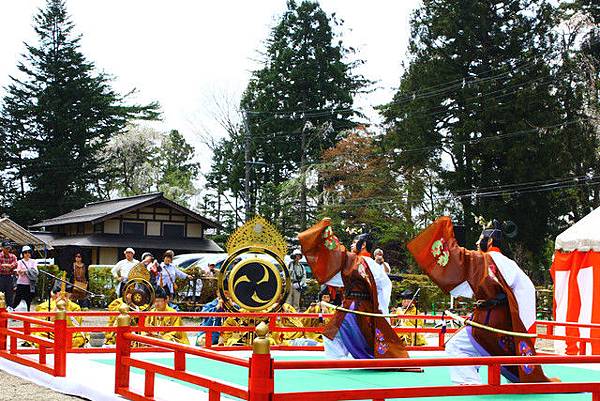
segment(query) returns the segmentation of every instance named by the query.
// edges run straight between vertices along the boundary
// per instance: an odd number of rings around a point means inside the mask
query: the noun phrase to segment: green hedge
[[[38,277],[35,299],[39,302],[47,300],[50,291],[53,284],[53,278],[49,277],[42,273],[40,273]],[[38,270],[46,272],[56,276],[60,276],[60,271],[58,265],[38,265]]]
[[[109,302],[116,298],[116,291],[114,281],[112,277],[111,270],[112,266],[103,266],[91,265],[89,268],[90,281],[88,290],[94,293],[104,295],[104,299],[99,297],[90,299],[92,307],[101,308],[105,308]],[[41,273],[39,277],[36,289],[36,301],[41,302],[47,300],[49,292],[53,283],[53,279]],[[37,269],[45,271],[58,277],[62,277],[63,271],[61,271],[57,265],[40,265]]]
[[[99,295],[104,295],[104,298],[96,297],[90,299],[93,307],[104,308],[113,300],[117,298],[116,289],[116,282],[111,274],[112,265],[89,265],[89,276],[90,282],[88,286],[88,290]]]

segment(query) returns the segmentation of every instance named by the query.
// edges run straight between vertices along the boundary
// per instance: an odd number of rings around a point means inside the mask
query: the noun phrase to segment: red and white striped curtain
[[[551,269],[552,278],[554,282],[554,317],[556,322],[573,322],[586,324],[593,323],[600,323],[600,252],[590,251],[580,251],[564,252],[556,251]],[[587,338],[600,338],[600,329],[556,327],[554,335],[563,335]],[[571,355],[582,353],[600,355],[600,342],[588,343],[585,350],[579,349],[584,345],[573,339],[566,341],[566,353]]]

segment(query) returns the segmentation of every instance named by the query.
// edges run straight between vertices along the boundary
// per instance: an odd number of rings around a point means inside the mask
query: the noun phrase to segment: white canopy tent
[[[559,235],[555,242],[555,250],[551,273],[554,283],[554,314],[556,322],[573,322],[585,324],[600,324],[600,310],[597,306],[600,302],[600,208],[597,208]],[[600,355],[600,343],[580,343],[573,339],[569,339],[565,342],[561,341],[554,344],[558,350],[565,350],[567,354],[589,353],[590,349],[593,354]],[[573,337],[600,338],[600,329],[594,328],[576,328],[559,326],[555,330],[555,335],[565,335]]]
[[[584,217],[579,221],[559,235],[557,237],[555,243],[555,249],[565,252],[571,252],[576,250],[586,252],[591,250],[593,251],[600,252],[600,206]]]

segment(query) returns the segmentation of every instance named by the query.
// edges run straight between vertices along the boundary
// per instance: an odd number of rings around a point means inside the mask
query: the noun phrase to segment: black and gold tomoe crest
[[[234,304],[245,310],[251,311],[272,312],[282,307],[283,302],[287,297],[290,287],[289,273],[283,260],[287,247],[286,241],[281,235],[270,223],[260,216],[256,216],[234,232],[230,237],[226,246],[229,256],[222,265],[219,276],[219,292],[229,310],[236,310]]]
[[[154,302],[155,296],[154,289],[150,282],[150,273],[144,264],[140,262],[131,269],[128,276],[128,280],[125,285],[122,297],[129,306],[134,310],[144,311],[150,308]]]

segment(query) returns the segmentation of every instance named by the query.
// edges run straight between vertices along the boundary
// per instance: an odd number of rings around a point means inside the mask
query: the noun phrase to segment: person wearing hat
[[[120,296],[123,287],[128,278],[129,272],[133,267],[139,263],[139,260],[134,259],[135,251],[130,247],[124,250],[125,259],[120,260],[112,269],[111,272],[113,276],[118,282],[117,291],[117,295]]]
[[[291,261],[288,265],[288,269],[290,274],[291,286],[289,295],[286,302],[291,305],[296,309],[299,309],[302,294],[306,288],[307,284],[306,285],[307,276],[305,268],[300,262],[302,255],[301,250],[297,249],[291,253]]]
[[[391,273],[391,269],[389,264],[384,260],[384,254],[382,249],[379,248],[375,250],[373,254],[375,263],[381,267],[385,272],[386,274],[390,274]]]
[[[531,338],[520,335],[535,329],[536,313],[536,294],[534,284],[515,262],[501,253],[502,227],[498,222],[494,222],[492,227],[484,229],[481,235],[477,251],[468,250],[458,244],[454,231],[454,226],[450,217],[444,216],[437,219],[407,244],[408,249],[423,272],[443,291],[456,297],[474,298],[475,308],[469,321],[479,323],[480,327],[467,326],[455,334],[446,344],[445,351],[450,357],[508,356],[532,356],[536,354],[535,345]],[[515,365],[501,367],[501,374],[511,382],[527,383],[557,381],[557,379],[547,377],[540,365]],[[455,384],[481,384],[479,366],[455,366],[450,368],[450,379]],[[507,335],[494,330],[518,333],[515,335]]]
[[[324,218],[307,230],[298,234],[298,239],[314,276],[320,284],[326,284],[339,273],[345,290],[345,296],[342,306],[344,310],[337,309],[332,318],[323,329],[325,357],[332,359],[344,359],[405,358],[409,357],[403,343],[393,330],[386,317],[389,313],[389,298],[385,297],[388,292],[389,279],[383,270],[375,264],[371,256],[374,246],[371,235],[367,233],[356,236],[348,252],[335,235],[329,218]]]
[[[336,310],[322,303],[323,302],[330,304],[332,300],[329,290],[326,286],[322,286],[321,290],[319,293],[317,301],[312,303],[305,312],[307,314],[317,313],[321,315],[317,318],[304,318],[302,319],[304,327],[322,327],[329,319],[325,319],[322,315],[333,314]],[[324,342],[321,333],[309,332],[305,332],[304,337],[320,342]]]
[[[169,297],[166,291],[161,287],[157,286],[155,289],[155,296],[154,305],[150,312],[170,312],[173,314],[169,316],[150,316],[146,319],[145,324],[148,327],[177,326],[183,326],[180,316],[175,316],[176,310],[168,306],[169,301]],[[153,337],[157,337],[165,340],[188,345],[190,344],[187,334],[185,332],[177,331],[167,331],[165,332],[146,332],[145,335]]]
[[[107,310],[110,312],[119,312],[121,306],[125,303],[132,305],[131,301],[132,295],[130,291],[129,293],[125,295],[115,299],[108,305]],[[115,345],[116,341],[116,331],[106,331],[105,334],[105,345]],[[107,326],[113,327],[117,326],[117,315],[110,315],[108,321]],[[130,326],[136,326],[138,321],[137,317],[132,317],[130,321]]]
[[[17,283],[15,296],[13,304],[13,308],[16,308],[23,299],[26,303],[28,312],[30,309],[32,300],[35,293],[38,273],[37,262],[31,258],[32,249],[28,246],[23,246],[21,253],[23,258],[17,262],[16,272],[17,274]]]
[[[5,300],[7,305],[12,305],[14,293],[14,276],[17,265],[17,257],[11,252],[12,246],[9,241],[4,241],[2,244],[2,250],[0,253],[0,292],[5,293]]]
[[[415,292],[409,288],[400,293],[401,302],[401,306],[396,309],[394,313],[401,315],[418,315],[419,312],[416,306]],[[400,338],[404,340],[405,344],[411,346],[421,346],[427,344],[425,337],[421,334],[417,333],[401,333]],[[395,327],[422,327],[423,322],[421,320],[403,319],[396,320]]]

